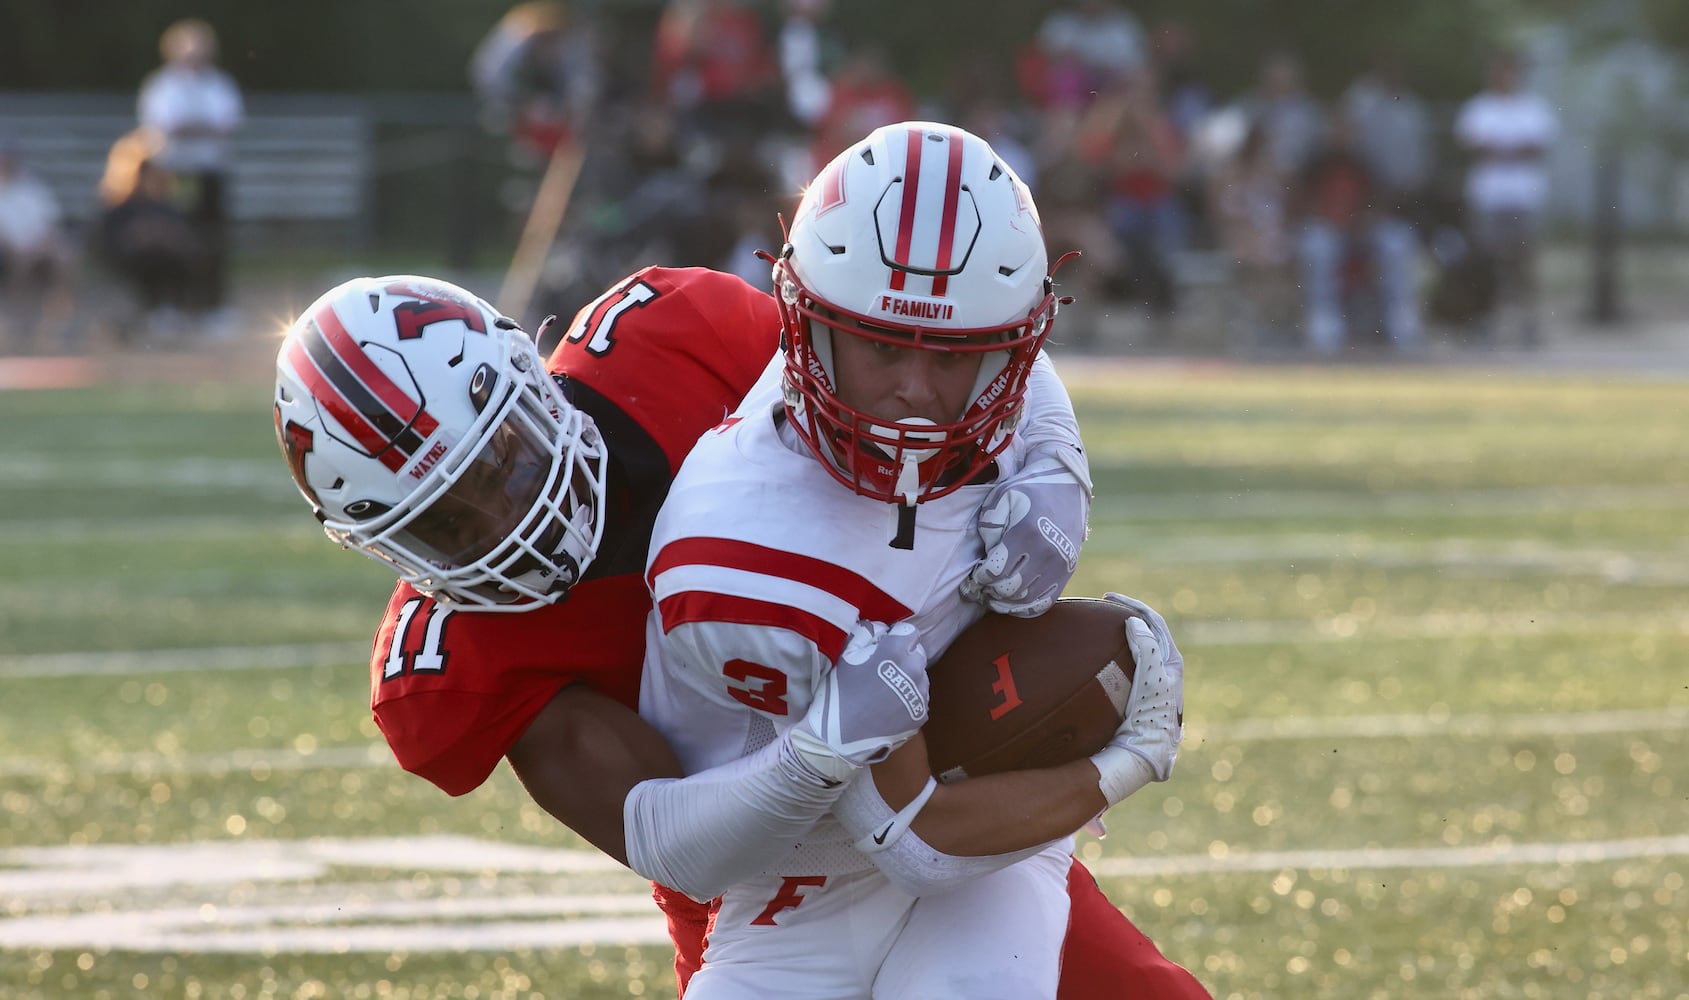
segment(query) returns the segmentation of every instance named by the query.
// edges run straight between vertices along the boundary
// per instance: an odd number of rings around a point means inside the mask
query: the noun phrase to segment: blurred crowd
[[[119,342],[232,336],[239,321],[228,300],[229,253],[228,210],[234,134],[245,113],[239,87],[217,64],[217,35],[208,22],[192,17],[170,25],[158,40],[162,63],[139,83],[134,128],[111,144],[98,187],[99,209],[86,227],[71,228],[52,188],[32,172],[15,136],[0,136],[0,277],[6,293],[0,307],[0,351],[62,350],[69,335],[78,272],[90,267],[110,277],[121,290],[125,303],[109,318],[111,333]]]
[[[573,158],[561,218],[536,280],[535,309],[568,315],[630,269],[647,263],[711,265],[766,285],[768,269],[753,252],[780,246],[779,214],[791,212],[802,184],[832,155],[877,126],[918,117],[952,122],[985,137],[1036,193],[1052,255],[1079,249],[1058,280],[1083,303],[1063,326],[1070,343],[1100,337],[1098,304],[1133,306],[1148,340],[1176,337],[1174,319],[1197,296],[1219,289],[1227,343],[1334,355],[1357,349],[1418,354],[1438,329],[1484,343],[1537,344],[1535,257],[1549,186],[1545,160],[1559,130],[1553,106],[1526,87],[1526,67],[1512,52],[1495,53],[1484,88],[1457,108],[1431,106],[1412,88],[1412,66],[1384,55],[1335,94],[1314,94],[1295,51],[1263,51],[1251,86],[1223,94],[1211,82],[1200,39],[1177,18],[1147,23],[1119,0],[1070,0],[1049,4],[1034,33],[1010,53],[950,49],[941,82],[918,93],[876,37],[852,38],[838,25],[838,0],[668,0],[651,16],[635,21],[613,6],[538,0],[513,6],[476,45],[467,71],[486,128],[502,137],[514,168],[499,192],[513,235],[529,223],[541,181],[561,157]],[[159,41],[163,62],[138,88],[136,129],[113,145],[101,189],[101,214],[73,244],[51,192],[0,135],[0,326],[49,327],[68,310],[70,276],[78,260],[90,260],[128,287],[135,305],[119,334],[160,339],[233,330],[226,290],[232,138],[243,117],[240,88],[217,64],[216,33],[200,19],[172,24]]]
[[[631,41],[554,3],[527,3],[513,10],[480,47],[472,75],[491,115],[539,163],[561,143],[583,141],[588,153],[575,204],[546,271],[545,289],[562,313],[635,263],[709,263],[763,284],[768,274],[751,251],[778,246],[777,212],[790,210],[800,184],[835,152],[876,126],[916,116],[954,122],[988,139],[1037,194],[1052,252],[1082,251],[1060,274],[1064,288],[1091,301],[1134,302],[1154,321],[1180,310],[1193,271],[1222,276],[1235,340],[1333,355],[1358,346],[1414,353],[1424,350],[1428,321],[1489,341],[1536,344],[1534,257],[1547,190],[1544,160],[1558,129],[1551,105],[1524,89],[1523,65],[1511,53],[1496,54],[1487,87],[1453,114],[1429,106],[1410,86],[1409,66],[1385,56],[1329,99],[1310,92],[1296,52],[1263,51],[1256,82],[1243,93],[1219,94],[1205,77],[1199,39],[1177,19],[1148,24],[1114,0],[1074,0],[1054,6],[1019,51],[957,59],[939,93],[915,93],[879,43],[846,37],[834,24],[832,0],[668,0],[654,30],[644,78],[616,79],[603,52]]]

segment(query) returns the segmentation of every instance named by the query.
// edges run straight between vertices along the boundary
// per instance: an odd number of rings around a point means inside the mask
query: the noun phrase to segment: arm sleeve
[[[634,786],[623,803],[628,866],[640,875],[701,901],[715,897],[732,884],[769,867],[826,813],[846,787],[827,781],[801,763],[787,735],[751,755],[682,779],[651,779]]]

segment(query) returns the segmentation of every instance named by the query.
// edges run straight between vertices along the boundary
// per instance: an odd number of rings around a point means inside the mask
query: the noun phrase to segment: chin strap
[[[916,513],[920,484],[920,462],[936,453],[934,450],[913,450],[905,448],[902,452],[902,461],[894,491],[902,500],[897,509],[897,530],[890,544],[894,548],[908,550],[913,549]]]

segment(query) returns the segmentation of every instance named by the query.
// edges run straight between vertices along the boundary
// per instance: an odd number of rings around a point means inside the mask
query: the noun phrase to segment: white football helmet
[[[1049,332],[1058,307],[1039,218],[1028,188],[984,140],[952,125],[909,121],[879,128],[837,156],[819,173],[802,197],[773,273],[782,316],[785,402],[796,431],[837,479],[861,495],[910,505],[945,495],[966,484],[1006,446],[1022,409],[1028,372]],[[949,424],[903,421],[892,426],[837,399],[831,339],[835,334],[857,336],[901,347],[983,355],[971,404]]]
[[[596,554],[603,529],[606,447],[594,423],[564,397],[525,331],[472,293],[443,281],[413,276],[355,278],[325,293],[294,322],[278,352],[274,418],[277,436],[298,487],[312,505],[329,538],[390,565],[401,578],[440,601],[474,609],[519,611],[556,601],[578,580]]]

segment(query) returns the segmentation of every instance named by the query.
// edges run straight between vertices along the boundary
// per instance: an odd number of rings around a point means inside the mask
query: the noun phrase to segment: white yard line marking
[[[1098,875],[1133,877],[1278,871],[1284,869],[1324,869],[1443,868],[1521,865],[1561,865],[1689,855],[1689,834],[1588,842],[1498,843],[1458,847],[1378,848],[1253,852],[1218,851],[1214,853],[1132,858],[1106,858],[1084,863]]]
[[[1410,714],[1249,718],[1189,727],[1186,741],[1237,742],[1301,739],[1438,736],[1497,737],[1599,734],[1689,729],[1689,708],[1668,708],[1657,710],[1625,710],[1572,713],[1510,714],[1475,713],[1452,716],[1445,711],[1420,715]]]
[[[163,673],[193,671],[269,669],[368,663],[370,645],[367,640],[257,646],[234,646],[134,651],[30,654],[0,657],[0,678],[45,678]]]
[[[1577,512],[1638,510],[1675,510],[1689,508],[1689,489],[1679,484],[1616,486],[1604,485],[1383,491],[1379,492],[1249,489],[1231,493],[1209,491],[1156,494],[1115,494],[1099,506],[1092,525],[1093,532],[1110,524],[1149,520],[1185,520],[1301,518],[1335,516],[1364,516],[1370,519],[1412,516],[1538,514],[1561,515]]]
[[[117,948],[147,952],[290,953],[407,952],[571,947],[586,943],[666,945],[665,925],[651,901],[647,883],[595,851],[515,845],[458,836],[411,838],[223,841],[168,845],[47,847],[0,850],[0,897],[14,901],[0,925],[0,948]],[[1689,856],[1689,834],[1604,841],[1245,853],[1219,849],[1207,854],[1101,859],[1085,863],[1100,876],[1133,878],[1271,872],[1289,869],[1375,869],[1562,865]],[[387,880],[348,882],[335,877],[334,868],[387,870]]]
[[[333,747],[303,751],[283,749],[240,749],[217,753],[173,754],[146,752],[101,754],[72,761],[51,760],[35,757],[0,758],[0,777],[61,777],[76,774],[113,774],[146,777],[169,775],[222,775],[259,770],[270,772],[290,772],[320,769],[351,770],[397,768],[397,763],[384,745],[374,744],[367,747]]]
[[[1628,637],[1644,634],[1689,635],[1689,610],[1674,610],[1648,614],[1590,614],[1547,609],[1529,612],[1436,613],[1414,616],[1396,616],[1362,619],[1348,613],[1307,620],[1253,621],[1190,621],[1179,623],[1176,634],[1181,648],[1315,642],[1346,642],[1360,640],[1432,639],[1471,636],[1534,636],[1623,633]]]

